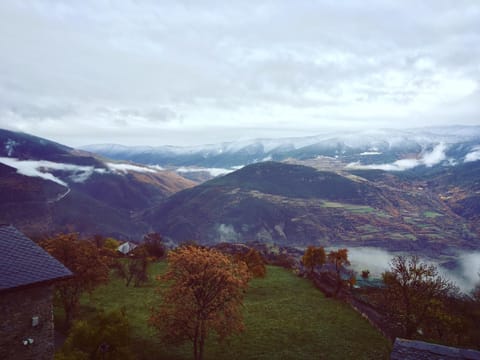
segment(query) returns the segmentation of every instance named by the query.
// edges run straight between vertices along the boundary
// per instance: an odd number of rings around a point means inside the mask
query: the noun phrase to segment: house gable
[[[0,360],[41,360],[52,359],[54,354],[53,296],[53,282],[59,280],[71,277],[72,273],[64,266],[40,247],[12,226],[0,225]]]

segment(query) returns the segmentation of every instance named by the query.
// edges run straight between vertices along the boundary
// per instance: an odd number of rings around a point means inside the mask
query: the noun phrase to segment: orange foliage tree
[[[56,284],[56,295],[63,307],[65,312],[65,320],[66,326],[70,326],[73,318],[77,310],[82,293],[87,292],[91,292],[96,286],[107,281],[109,270],[96,245],[88,241],[83,241],[78,238],[78,234],[74,233],[68,234],[60,234],[46,240],[41,243],[42,247],[74,273],[74,277]]]
[[[168,286],[164,289],[158,288],[163,300],[158,307],[152,309],[150,324],[156,328],[167,343],[180,344],[190,340],[193,344],[194,360],[203,359],[205,341],[210,333],[216,333],[219,341],[234,333],[242,331],[244,326],[241,311],[243,296],[248,284],[249,276],[248,270],[244,262],[235,262],[228,256],[214,249],[210,249],[193,246],[184,246],[168,253],[168,263],[167,272],[157,279],[168,282]]]
[[[265,261],[260,253],[254,248],[250,248],[246,253],[236,255],[235,258],[239,261],[244,261],[247,266],[248,270],[253,277],[265,277],[266,271]]]
[[[321,247],[308,246],[302,258],[302,263],[309,271],[311,275],[314,271],[315,267],[324,265],[326,261],[326,257],[325,248]]]
[[[328,255],[328,261],[334,265],[335,275],[337,285],[335,291],[334,296],[337,296],[344,282],[341,275],[341,272],[344,267],[350,265],[350,261],[348,259],[348,249],[344,248],[336,251],[330,251]]]

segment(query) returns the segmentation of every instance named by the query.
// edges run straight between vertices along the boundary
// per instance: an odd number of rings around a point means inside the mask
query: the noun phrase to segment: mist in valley
[[[478,252],[466,252],[458,253],[454,260],[455,266],[448,267],[442,266],[442,262],[438,260],[420,257],[422,261],[436,266],[440,275],[455,283],[463,293],[468,293],[474,288],[476,284],[480,283],[480,251]],[[371,278],[381,278],[382,273],[390,268],[390,263],[393,257],[400,255],[413,255],[415,254],[390,252],[382,249],[367,247],[353,247],[348,249],[349,259],[351,263],[351,268],[360,274],[362,270],[369,269]]]

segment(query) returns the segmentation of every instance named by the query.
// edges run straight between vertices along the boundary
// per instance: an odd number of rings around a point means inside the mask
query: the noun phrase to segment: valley
[[[184,178],[181,172],[164,170],[165,162],[158,166],[126,162],[129,153],[125,147],[111,147],[110,151],[117,151],[122,160],[110,160],[96,154],[78,150],[26,134],[0,131],[0,190],[2,197],[0,208],[0,222],[10,222],[33,237],[61,231],[77,231],[88,237],[96,233],[137,241],[148,231],[158,231],[172,246],[191,241],[206,244],[255,242],[302,249],[309,245],[377,248],[393,252],[414,253],[450,264],[459,252],[479,250],[480,246],[480,219],[478,206],[480,170],[479,161],[467,161],[467,155],[475,153],[477,132],[461,137],[467,130],[460,128],[449,133],[438,131],[426,140],[425,133],[406,141],[408,133],[401,133],[389,142],[371,136],[355,142],[352,136],[339,137],[336,141],[316,137],[281,141],[260,141],[252,148],[250,143],[224,145],[221,155],[216,146],[208,146],[201,159],[210,159],[213,153],[230,159],[229,165],[238,164],[227,174],[218,171],[216,177],[209,180],[205,172],[198,171],[197,182]],[[402,156],[416,150],[419,163],[429,161],[432,166],[421,165],[402,171],[388,171],[368,167],[376,162],[371,157],[379,157],[377,163],[406,161]],[[280,151],[285,153],[285,162],[267,161],[248,164],[253,158],[244,157],[240,167],[238,154],[254,154],[259,148],[268,156]],[[197,149],[170,150],[171,154],[196,157],[182,160],[184,165],[207,166],[222,166],[226,163],[200,161]],[[369,159],[364,168],[347,165],[361,158]],[[434,141],[456,140],[446,147]],[[144,148],[134,151],[139,156],[149,149]]]
[[[0,360],[293,359],[480,359],[480,1],[207,1],[0,1]]]

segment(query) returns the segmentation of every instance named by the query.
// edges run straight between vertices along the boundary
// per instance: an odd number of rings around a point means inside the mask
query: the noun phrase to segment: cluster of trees
[[[56,286],[56,298],[63,307],[65,314],[65,327],[71,327],[72,321],[78,310],[81,295],[85,292],[91,292],[99,285],[108,281],[109,269],[106,262],[95,243],[81,240],[75,232],[70,234],[60,234],[54,237],[44,240],[41,244],[43,248],[72,271],[74,277],[70,279],[59,282]]]
[[[418,338],[430,341],[438,341],[448,344],[460,346],[472,346],[477,347],[480,342],[480,331],[477,326],[480,321],[480,283],[469,295],[462,294],[454,284],[441,276],[434,265],[423,262],[416,256],[398,256],[392,259],[389,269],[382,274],[383,287],[374,289],[373,293],[372,302],[397,329],[398,335],[407,338]],[[324,248],[320,247],[309,246],[305,251],[302,259],[302,263],[308,275],[312,276],[318,273],[324,275],[323,280],[329,277],[334,279],[336,285],[332,293],[336,297],[340,290],[348,285],[352,288],[355,283],[355,273],[345,267],[350,265],[347,249],[340,249],[326,253]],[[361,273],[362,278],[367,279],[370,275],[370,271],[365,269]]]
[[[166,249],[161,236],[157,233],[149,233],[144,236],[143,242],[130,252],[126,258],[117,259],[111,266],[115,269],[115,273],[124,280],[127,287],[133,283],[134,287],[140,286],[148,282],[148,268],[152,262],[164,257],[166,253]]]
[[[438,275],[438,272],[434,265],[429,265],[420,261],[417,255],[409,258],[402,256],[397,256],[392,260],[390,270],[383,273],[382,276],[385,286],[384,299],[384,304],[388,314],[391,319],[402,326],[404,337],[411,338],[425,325],[427,321],[436,318],[446,320],[447,316],[444,307],[443,300],[452,297],[457,297],[460,291],[450,282]]]
[[[151,261],[163,257],[166,251],[161,236],[155,233],[146,235],[142,244],[126,257],[121,257],[117,250],[120,244],[117,240],[97,235],[88,240],[80,239],[77,233],[59,234],[41,241],[40,245],[53,256],[73,272],[74,276],[70,279],[60,282],[56,286],[55,299],[63,307],[65,315],[65,327],[70,328],[73,320],[78,311],[81,295],[86,292],[90,293],[98,286],[108,281],[110,269],[115,269],[117,274],[124,278],[127,286],[133,282],[134,286],[139,286],[148,280],[148,266]]]
[[[249,281],[253,277],[264,277],[266,273],[265,261],[259,252],[253,249],[232,256],[216,250],[193,245],[186,245],[168,253],[168,271],[159,278],[163,286],[158,287],[161,298],[159,305],[152,310],[150,324],[157,329],[165,341],[174,344],[192,341],[195,359],[203,359],[205,342],[209,334],[215,334],[220,342],[230,335],[244,330],[241,308],[243,297]],[[155,233],[146,235],[142,244],[134,249],[128,256],[121,258],[115,251],[119,244],[116,240],[95,236],[89,241],[81,240],[76,233],[58,235],[42,241],[41,245],[74,273],[74,278],[60,282],[56,287],[56,297],[65,312],[65,326],[70,329],[66,343],[58,357],[64,359],[90,358],[95,359],[129,359],[133,357],[128,348],[129,330],[128,320],[124,311],[119,311],[108,313],[101,312],[86,320],[73,321],[78,311],[81,295],[86,292],[91,292],[99,285],[108,281],[110,269],[125,280],[126,287],[132,284],[139,286],[148,280],[148,267],[151,261],[165,256],[166,252],[161,236]]]
[[[302,264],[307,270],[309,275],[312,276],[317,269],[322,270],[322,267],[326,264],[331,264],[327,271],[334,275],[335,285],[334,296],[337,296],[342,287],[346,285],[355,285],[355,273],[345,268],[351,264],[348,258],[348,249],[344,248],[330,251],[327,255],[323,247],[308,246],[302,258]],[[347,279],[344,278],[343,274],[347,274]]]
[[[461,293],[457,286],[440,275],[435,266],[421,261],[418,256],[407,257],[403,256],[396,256],[391,262],[390,269],[381,275],[385,286],[381,303],[387,317],[394,323],[400,326],[403,338],[420,338],[428,340],[438,341],[459,346],[473,346],[477,347],[480,342],[480,332],[478,328],[480,321],[480,300],[478,296],[479,284],[470,295]]]
[[[151,260],[145,247],[143,246],[139,246],[131,251],[126,258],[117,259],[112,265],[115,270],[116,275],[123,279],[127,288],[132,282],[135,288],[136,287],[143,285],[149,280],[148,275],[148,270]]]
[[[190,244],[182,246],[168,253],[166,273],[158,278],[162,285],[158,287],[159,303],[152,310],[149,322],[157,330],[164,341],[173,344],[192,342],[194,360],[203,359],[205,342],[208,336],[215,335],[220,342],[244,328],[241,309],[244,294],[251,278],[266,276],[265,258],[254,248],[230,255],[217,250]],[[470,296],[463,295],[456,286],[439,275],[435,266],[424,263],[417,257],[396,256],[392,261],[390,269],[382,274],[383,284],[380,305],[390,322],[399,325],[403,337],[442,341],[449,344],[469,346],[480,343],[480,332],[477,325],[480,321],[480,283]],[[107,281],[111,270],[124,279],[126,285],[140,286],[148,280],[148,267],[151,262],[165,256],[166,250],[159,234],[146,234],[142,244],[126,257],[119,258],[115,251],[119,244],[116,240],[97,236],[90,241],[80,240],[77,234],[61,234],[43,241],[40,245],[74,272],[74,277],[56,285],[56,299],[65,311],[66,328],[70,327],[79,307],[80,298],[83,293],[93,291],[95,287]],[[63,355],[67,360],[69,352],[86,352],[93,358],[110,358],[105,355],[128,359],[131,355],[126,347],[112,339],[122,339],[128,337],[129,329],[128,322],[124,312],[110,314],[100,313],[88,321],[76,322],[70,332]],[[308,246],[302,258],[302,262],[309,276],[316,273],[327,274],[335,283],[334,296],[342,289],[354,284],[355,275],[346,268],[350,265],[347,249],[333,250],[327,253],[323,247]],[[368,278],[370,271],[364,270],[361,277]],[[116,327],[110,327],[111,319],[115,319]]]
[[[302,258],[302,262],[303,264],[310,274],[313,274],[316,268],[319,267],[321,268],[326,262],[326,258],[327,260],[325,249],[322,247],[308,246]]]
[[[250,248],[247,252],[235,254],[234,259],[236,261],[245,263],[249,272],[252,277],[265,277],[266,273],[265,259],[263,257],[256,249]]]

